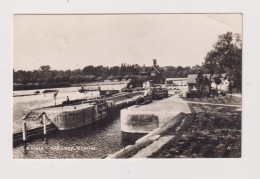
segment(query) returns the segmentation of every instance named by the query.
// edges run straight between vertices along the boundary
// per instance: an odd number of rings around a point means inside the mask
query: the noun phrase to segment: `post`
[[[26,122],[24,122],[22,123],[23,137],[23,141],[26,141],[27,139],[27,135]]]
[[[43,123],[44,135],[48,134],[47,133],[46,122],[46,114],[44,112],[43,117]]]
[[[27,144],[27,142],[24,142],[23,145],[25,155],[26,154],[28,153]]]

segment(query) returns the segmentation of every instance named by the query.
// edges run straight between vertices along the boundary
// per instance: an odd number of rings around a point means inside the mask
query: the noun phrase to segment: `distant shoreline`
[[[57,84],[49,84],[43,85],[45,84],[42,84],[38,85],[13,85],[13,91],[17,91],[30,90],[34,90],[50,88],[59,88],[68,87],[72,87],[72,85],[70,84],[61,84],[63,85]]]
[[[129,81],[129,80],[127,81],[121,81],[99,82],[80,83],[72,84],[68,83],[58,84],[29,84],[23,85],[21,84],[17,85],[13,85],[13,91],[33,90],[47,89],[60,88],[77,87],[81,87],[83,85],[96,85],[100,84],[107,85],[114,85],[128,83]]]

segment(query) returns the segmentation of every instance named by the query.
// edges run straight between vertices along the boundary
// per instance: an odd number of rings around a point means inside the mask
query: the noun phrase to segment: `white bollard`
[[[44,135],[48,134],[47,133],[46,122],[46,116],[47,115],[43,114],[43,123]]]
[[[23,141],[26,141],[27,139],[27,135],[26,122],[24,122],[22,123],[23,137]]]

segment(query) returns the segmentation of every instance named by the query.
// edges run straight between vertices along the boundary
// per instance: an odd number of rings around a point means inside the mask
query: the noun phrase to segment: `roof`
[[[189,74],[187,78],[187,82],[188,84],[191,83],[196,83],[197,74]]]
[[[156,73],[160,73],[160,71],[156,68],[158,67],[153,66],[153,68],[158,72]]]
[[[187,83],[190,84],[196,84],[197,82],[196,83],[196,79],[198,75],[199,74],[189,74],[187,78]],[[203,74],[203,76],[206,75],[208,79],[209,77],[210,79],[210,74]]]

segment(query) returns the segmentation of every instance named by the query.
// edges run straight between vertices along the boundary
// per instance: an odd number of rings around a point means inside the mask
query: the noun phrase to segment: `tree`
[[[114,66],[110,68],[110,74],[114,76],[116,76],[120,74],[120,68],[118,66]]]
[[[97,77],[97,81],[103,81],[103,77]]]
[[[71,70],[67,70],[64,72],[65,76],[69,77],[71,74],[72,73]]]
[[[198,90],[199,95],[203,90],[204,84],[204,78],[203,73],[201,70],[198,74],[198,75],[196,79],[196,87]]]
[[[40,71],[43,71],[41,72],[46,71],[50,71],[51,67],[48,65],[44,66],[40,66]]]
[[[222,82],[221,78],[222,77],[218,76],[213,78],[214,82],[216,85],[216,90],[218,90],[218,84],[219,86]]]
[[[59,83],[61,78],[60,76],[55,76],[53,79],[53,80],[55,83]]]
[[[27,84],[29,82],[27,78],[23,78],[19,80],[21,81],[20,82],[23,84]]]
[[[90,75],[94,74],[95,69],[94,66],[90,65],[91,66],[84,67],[82,71],[84,75]]]
[[[197,90],[197,95],[199,95],[199,97],[206,96],[208,96],[210,93],[211,87],[211,83],[210,79],[208,79],[207,75],[203,74],[203,72],[204,71],[200,70],[196,79],[196,87],[198,91]]]
[[[61,76],[60,81],[61,82],[67,83],[70,82],[70,77],[68,76]]]
[[[113,80],[115,77],[114,76],[110,76],[106,79],[109,80]]]
[[[201,66],[197,65],[193,66],[192,65],[191,72],[193,74],[198,74],[200,72],[201,68]]]
[[[98,66],[94,68],[94,73],[91,75],[99,76],[103,74],[103,66]]]
[[[46,79],[45,77],[45,81],[48,85],[49,84],[53,82],[53,78],[50,74]]]
[[[218,40],[214,45],[212,50],[206,55],[204,64],[203,65],[209,70],[210,74],[218,73],[219,74],[223,72],[227,72],[227,77],[230,82],[230,90],[234,87],[240,90],[241,92],[242,85],[241,87],[242,73],[242,47],[241,36],[238,34],[234,34],[231,32],[226,32],[228,33],[224,34],[218,36]]]

